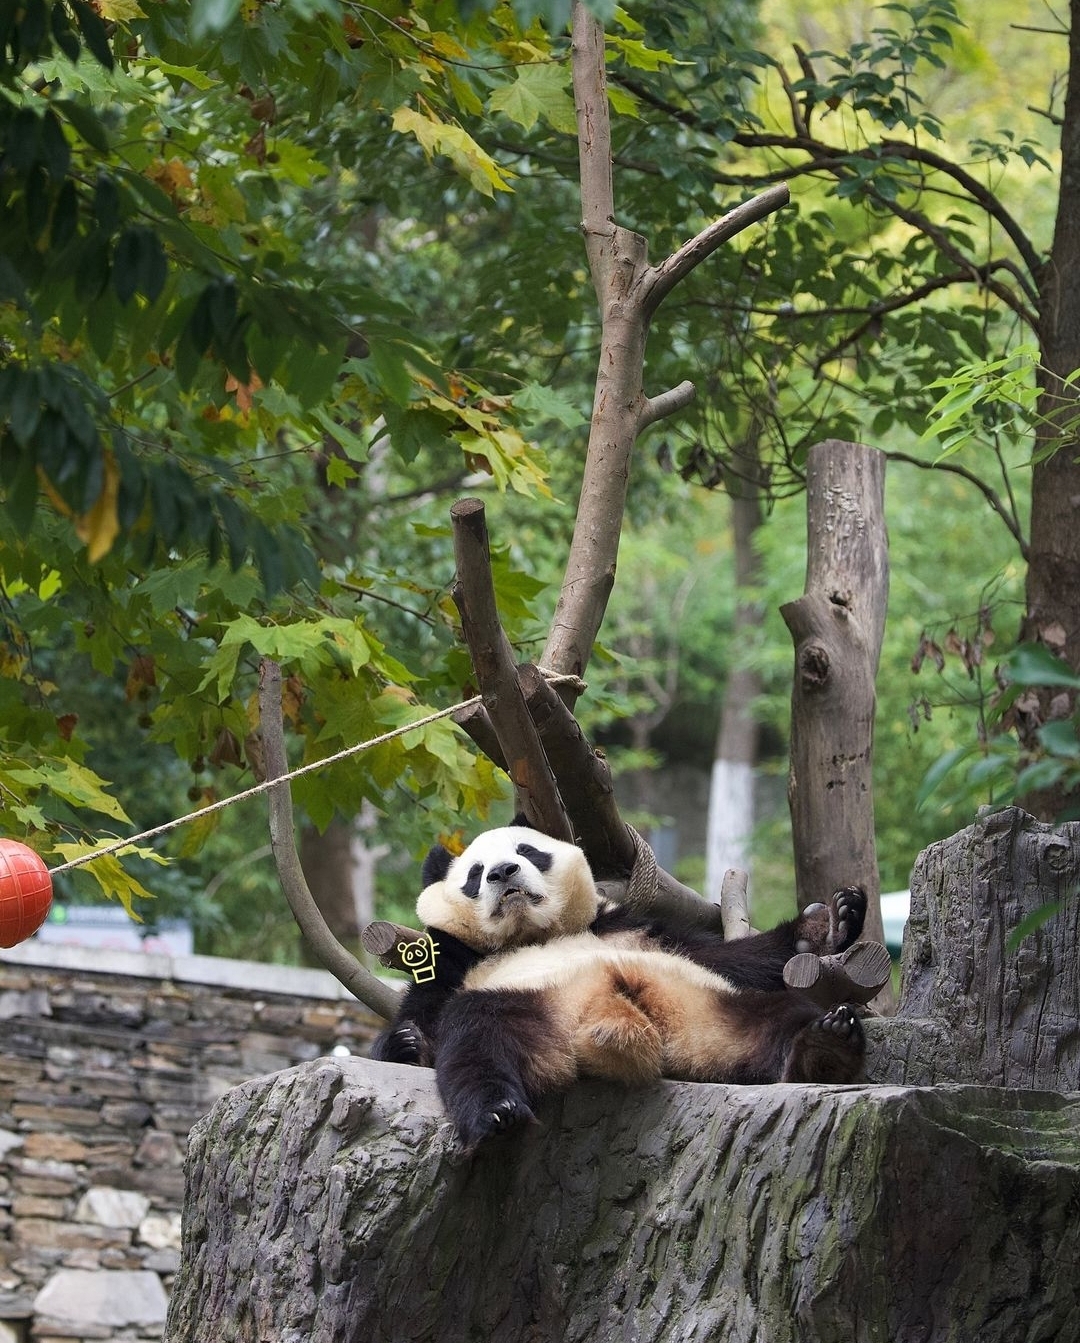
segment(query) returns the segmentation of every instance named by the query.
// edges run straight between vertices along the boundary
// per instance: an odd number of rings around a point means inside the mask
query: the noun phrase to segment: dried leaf
[[[135,657],[129,667],[125,688],[125,699],[129,702],[141,697],[140,692],[156,685],[156,675],[154,661],[151,655],[143,654]]]

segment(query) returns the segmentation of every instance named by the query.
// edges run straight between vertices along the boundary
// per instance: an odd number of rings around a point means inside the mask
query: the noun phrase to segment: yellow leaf
[[[103,558],[111,549],[120,529],[117,509],[120,477],[113,455],[107,451],[104,458],[104,484],[98,500],[88,512],[75,519],[75,530],[80,540],[86,544],[88,559],[93,563]]]
[[[458,172],[465,176],[475,188],[490,197],[494,194],[494,190],[511,191],[507,175],[468,133],[460,126],[435,120],[403,105],[394,112],[392,122],[395,131],[414,135],[428,156],[440,153],[450,158]]]
[[[124,23],[146,16],[136,0],[97,0],[96,8],[103,20]]]

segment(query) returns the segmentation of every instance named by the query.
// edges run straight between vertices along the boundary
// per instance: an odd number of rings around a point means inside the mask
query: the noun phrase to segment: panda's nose
[[[490,868],[487,875],[487,880],[491,882],[504,883],[510,880],[520,869],[520,865],[513,862],[497,864]]]

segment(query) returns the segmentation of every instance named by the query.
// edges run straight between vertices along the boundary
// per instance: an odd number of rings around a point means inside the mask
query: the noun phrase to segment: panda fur
[[[854,887],[768,932],[726,943],[718,932],[681,930],[661,920],[640,918],[601,900],[582,850],[517,824],[483,833],[456,859],[439,845],[425,859],[417,913],[438,945],[435,980],[408,988],[397,1018],[372,1051],[377,1059],[433,1065],[441,1095],[464,1147],[470,1150],[487,1136],[533,1120],[533,1107],[543,1096],[565,1088],[578,1076],[604,1077],[635,1085],[663,1077],[692,1081],[755,1083],[786,1081],[850,1082],[861,1074],[864,1041],[854,1009],[844,1005],[826,1012],[783,984],[783,966],[798,951],[844,951],[861,932],[866,896]]]

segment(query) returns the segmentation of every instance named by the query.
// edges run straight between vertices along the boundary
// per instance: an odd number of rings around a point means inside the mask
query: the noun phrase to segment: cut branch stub
[[[555,838],[573,843],[573,833],[536,728],[521,693],[513,651],[499,621],[492,578],[484,504],[479,499],[463,499],[451,507],[457,575],[452,595],[459,611],[479,689],[515,789],[516,805],[534,827]]]
[[[378,920],[367,924],[361,933],[361,943],[366,951],[373,956],[386,968],[414,974],[417,970],[432,964],[432,954],[438,955],[437,941],[432,952],[424,948],[423,944],[432,942],[428,933],[383,920]]]

